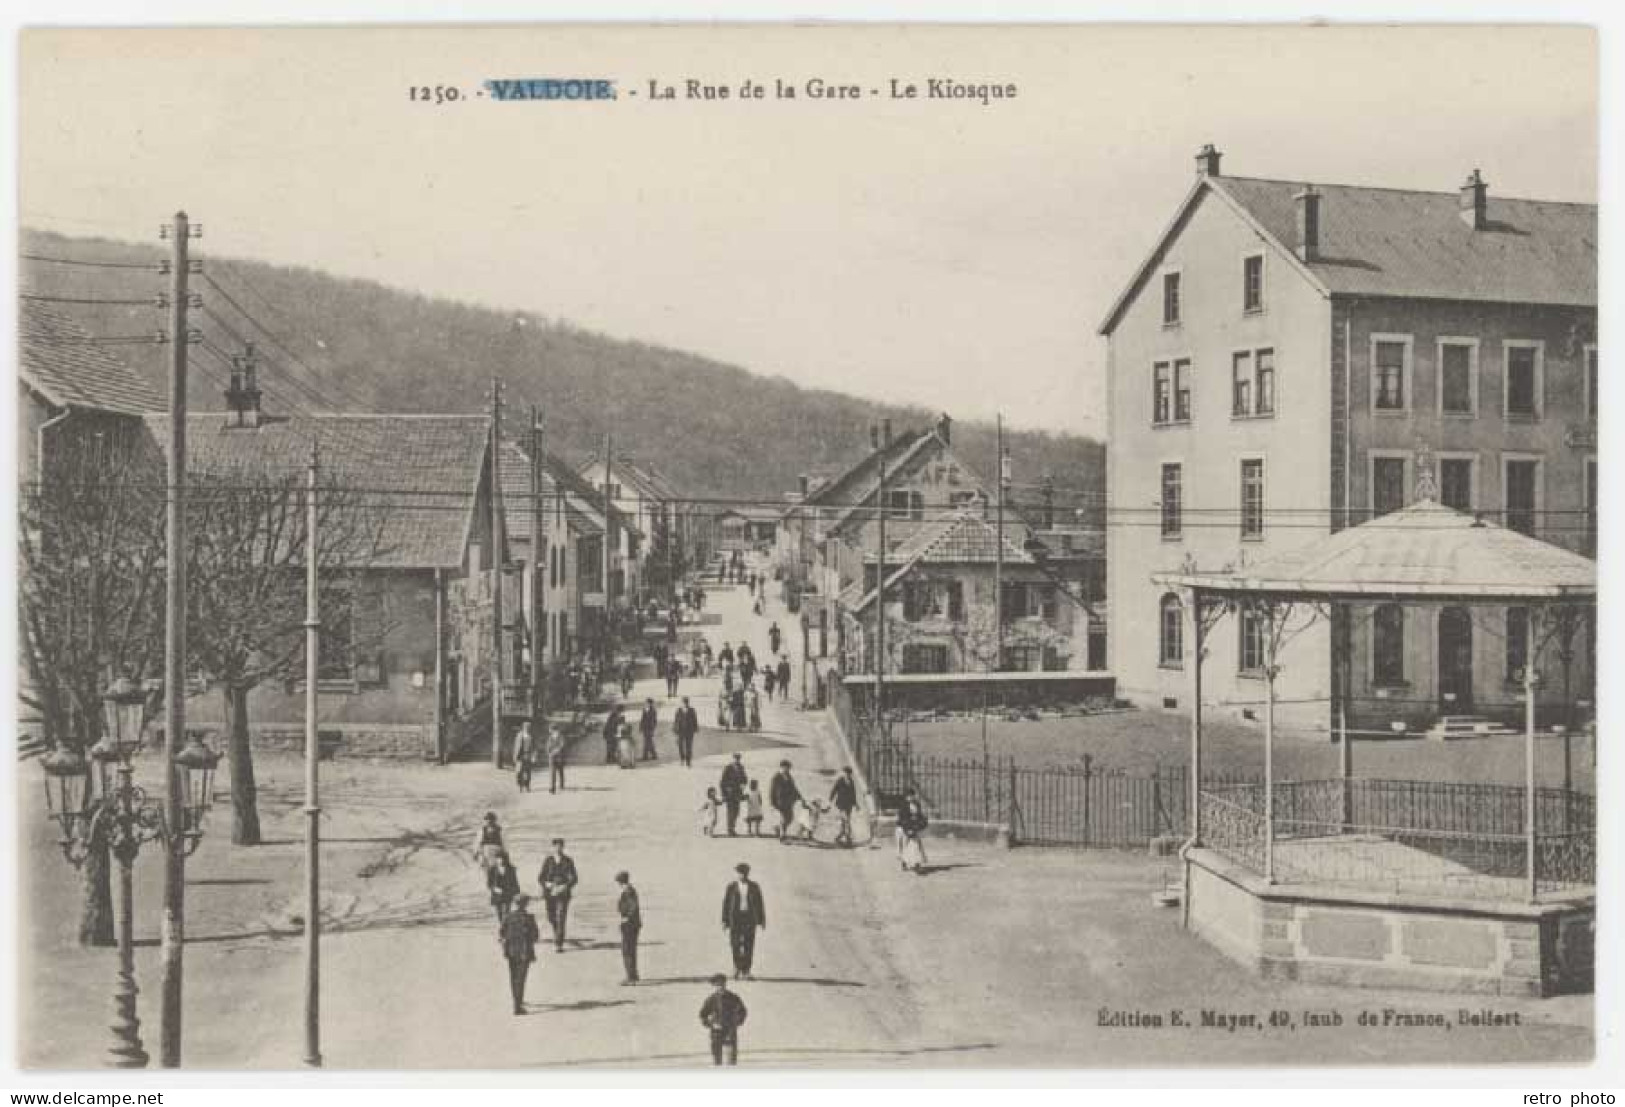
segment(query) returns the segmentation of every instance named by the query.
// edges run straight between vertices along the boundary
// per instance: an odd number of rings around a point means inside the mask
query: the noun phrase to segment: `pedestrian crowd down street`
[[[747,640],[723,640],[716,653],[703,633],[693,638],[684,667],[676,628],[703,609],[706,592],[697,581],[679,589],[680,601],[666,617],[664,639],[654,647],[654,671],[665,683],[667,700],[677,702],[669,718],[677,768],[692,769],[695,739],[702,729],[699,713],[680,685],[684,675],[719,681],[715,732],[740,737],[762,733],[761,701],[788,701],[792,670],[781,627],[767,615],[768,577],[735,552],[715,569],[719,585],[745,585],[754,620],[768,619],[766,661],[759,661]],[[871,836],[853,829],[866,820],[855,770],[847,765],[835,776],[827,797],[804,795],[789,758],[782,758],[766,789],[747,770],[742,751],[731,751],[716,783],[705,787],[698,826],[703,837],[776,838],[785,845],[802,844],[844,849],[868,844]],[[539,946],[551,944],[556,955],[567,951],[570,903],[581,876],[563,838],[551,838],[551,849],[535,874],[537,896],[528,893],[496,812],[485,812],[472,846],[494,911],[499,952],[507,964],[513,1015],[527,1015],[526,986]],[[598,732],[604,744],[604,763],[626,771],[660,764],[661,710],[654,696],[644,696],[635,726],[629,716],[636,667],[629,657],[614,670],[619,699],[612,702]],[[732,981],[753,981],[758,934],[767,928],[766,896],[748,861],[738,861],[722,893],[720,923],[728,944]],[[715,1065],[738,1063],[740,1029],[748,1016],[744,997],[729,989],[730,973],[704,976],[711,988],[698,1011]],[[513,770],[519,792],[529,794],[537,769],[548,769],[550,795],[565,791],[569,744],[558,724],[548,725],[541,739],[525,723],[513,741]],[[612,876],[624,988],[641,983],[637,961],[644,914],[632,872],[623,868]],[[915,844],[925,818],[917,803],[918,826],[911,837]],[[530,907],[539,896],[544,911],[541,922]],[[658,611],[650,608],[649,619],[658,625]]]

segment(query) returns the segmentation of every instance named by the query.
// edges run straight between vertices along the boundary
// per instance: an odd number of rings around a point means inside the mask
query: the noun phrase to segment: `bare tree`
[[[248,693],[266,681],[300,679],[304,655],[307,506],[304,476],[271,474],[242,464],[193,474],[189,506],[188,666],[218,688],[223,696],[233,813],[232,840],[237,845],[257,845],[261,840],[249,722]],[[381,639],[389,629],[366,571],[381,554],[387,508],[377,497],[345,490],[337,476],[325,474],[317,491],[317,556],[324,662]]]
[[[21,691],[22,704],[39,715],[47,743],[83,751],[100,739],[103,724],[102,695],[114,676],[146,677],[162,659],[164,504],[163,486],[119,450],[118,436],[110,435],[54,460],[45,479],[22,487],[19,527],[20,578],[19,587],[20,644],[27,675]],[[78,928],[81,943],[111,945],[114,939],[107,842],[93,840],[83,872],[86,890]]]

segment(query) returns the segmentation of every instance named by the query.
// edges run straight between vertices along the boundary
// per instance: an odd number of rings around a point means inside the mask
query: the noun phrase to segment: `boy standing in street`
[[[704,1001],[700,1010],[700,1021],[708,1030],[714,1065],[736,1065],[738,1053],[738,1029],[746,1021],[747,1009],[741,998],[727,989],[727,977],[719,972],[709,978],[714,990]]]

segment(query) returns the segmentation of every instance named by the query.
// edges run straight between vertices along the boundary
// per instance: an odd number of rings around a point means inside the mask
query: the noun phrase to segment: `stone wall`
[[[1048,673],[1044,674],[942,674],[890,677],[885,681],[887,710],[921,712],[950,711],[980,711],[984,705],[999,708],[1060,708],[1113,699],[1115,679],[1107,674],[1075,673]],[[874,677],[856,676],[843,679],[843,688],[850,697],[853,709],[868,715],[874,698]]]
[[[1279,885],[1266,889],[1258,879],[1207,850],[1195,850],[1187,859],[1188,926],[1224,953],[1271,978],[1325,984],[1489,994],[1538,996],[1593,989],[1594,902],[1541,906],[1506,903],[1439,904],[1382,896],[1329,898],[1323,891],[1296,893]]]
[[[358,758],[404,760],[432,760],[435,755],[433,727],[413,724],[393,725],[381,723],[339,727],[323,726],[317,731],[323,758]],[[305,737],[303,728],[277,725],[251,727],[251,738],[254,749],[298,753],[304,750]]]

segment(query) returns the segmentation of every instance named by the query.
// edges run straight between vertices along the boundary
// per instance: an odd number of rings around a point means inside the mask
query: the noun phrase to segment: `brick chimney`
[[[951,436],[953,419],[945,412],[939,415],[935,429],[937,435],[945,445],[951,444]]]
[[[1475,230],[1483,230],[1487,225],[1487,183],[1482,177],[1480,170],[1475,168],[1460,188],[1459,195],[1459,214],[1464,223]]]
[[[1320,255],[1320,240],[1322,195],[1310,184],[1306,184],[1303,189],[1294,196],[1296,211],[1297,237],[1297,255],[1302,261],[1311,262],[1318,260]]]
[[[1196,156],[1196,172],[1199,177],[1217,177],[1221,175],[1220,168],[1222,154],[1212,143],[1204,145],[1198,152]]]

